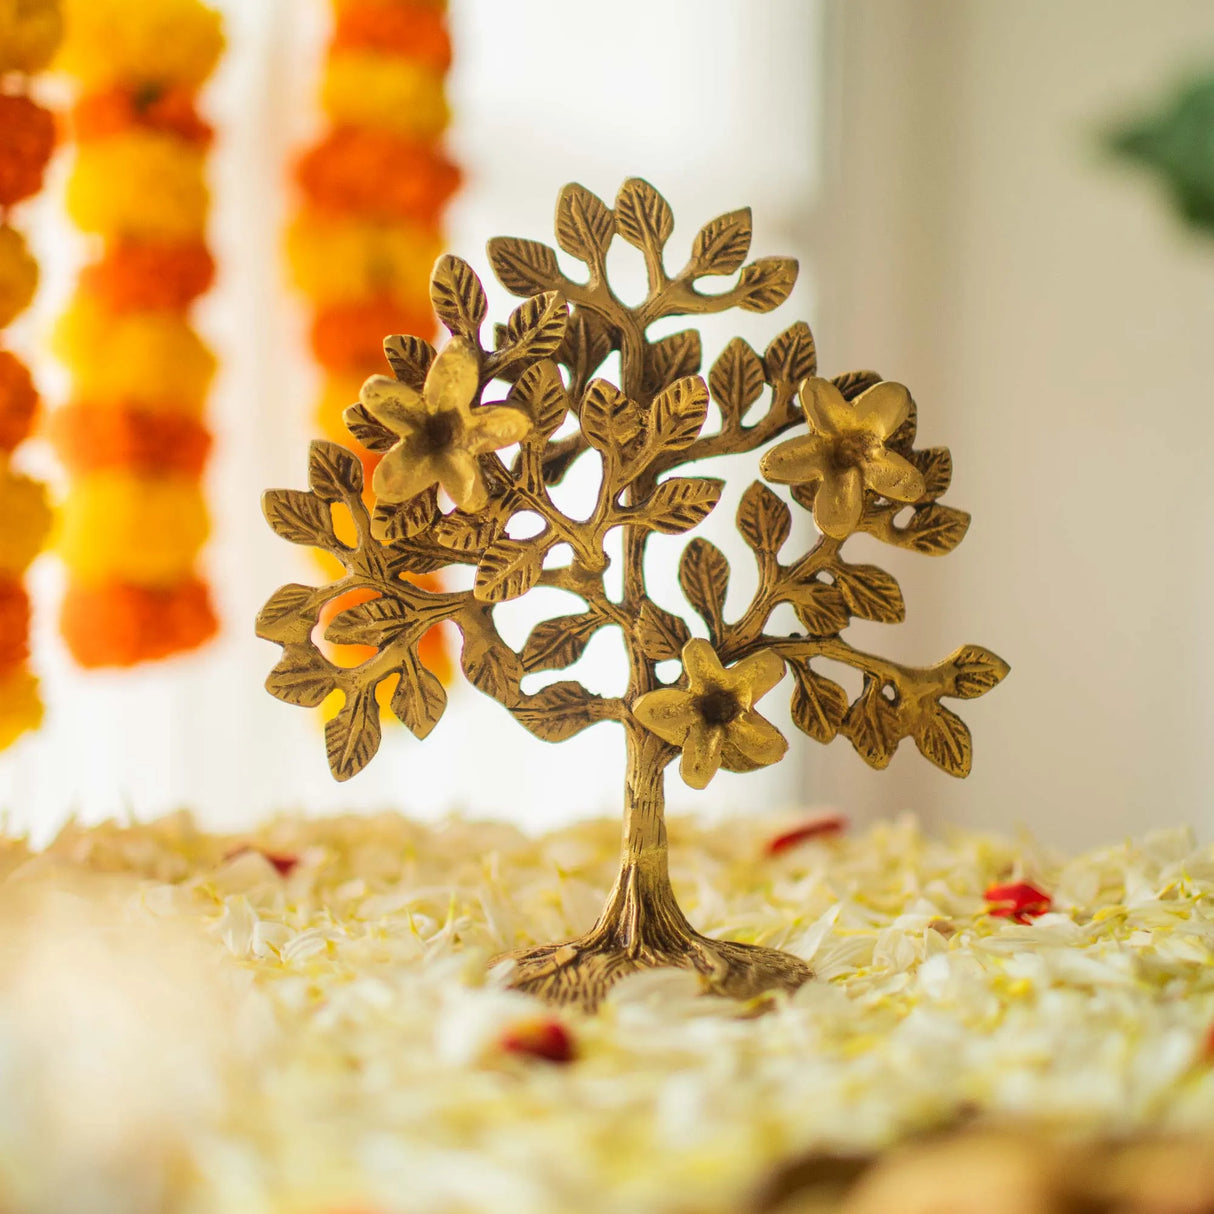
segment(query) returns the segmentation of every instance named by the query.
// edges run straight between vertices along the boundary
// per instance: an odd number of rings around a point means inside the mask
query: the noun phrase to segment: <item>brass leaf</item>
[[[873,565],[853,565],[839,562],[832,568],[835,584],[841,592],[851,614],[871,621],[883,623],[899,623],[905,619],[905,604],[898,583],[890,574]]]
[[[659,484],[651,496],[640,509],[639,520],[646,526],[661,533],[676,534],[692,529],[711,513],[718,502],[724,487],[724,481],[716,478],[694,478],[672,477]]]
[[[601,698],[588,693],[578,682],[562,681],[542,689],[511,710],[516,720],[538,737],[548,742],[558,742],[568,739],[602,719],[601,712],[597,711],[602,702]]]
[[[652,403],[650,428],[653,450],[668,453],[684,449],[694,441],[702,429],[707,416],[708,389],[698,376],[688,376],[677,381],[661,392]]]
[[[679,583],[687,599],[709,627],[714,638],[721,636],[724,630],[723,608],[729,580],[729,564],[723,553],[709,541],[699,537],[690,541],[681,558],[679,568]]]
[[[695,330],[683,330],[654,341],[646,350],[646,358],[644,383],[646,392],[654,396],[678,379],[696,374],[700,370],[702,359],[701,335]]]
[[[327,756],[331,772],[336,780],[345,781],[357,774],[369,763],[379,748],[381,732],[378,704],[372,686],[347,695],[341,710],[324,725]]]
[[[739,336],[730,341],[712,367],[709,377],[709,387],[713,398],[728,423],[737,423],[763,392],[766,380],[763,364],[752,348]]]
[[[498,602],[516,598],[530,590],[539,579],[546,548],[535,539],[519,540],[499,536],[486,550],[479,563],[474,584],[474,594],[481,602]]]
[[[965,699],[975,698],[987,693],[1000,683],[1011,671],[1008,663],[982,646],[967,645],[960,648],[943,663],[955,668],[954,682],[948,694]]]
[[[290,583],[278,588],[265,603],[256,617],[255,632],[259,638],[285,645],[306,643],[316,623],[317,605],[325,592],[315,587]]]
[[[439,515],[438,499],[436,487],[432,486],[416,496],[399,503],[377,502],[371,517],[371,532],[380,543],[390,544],[409,539],[423,532],[433,524]]]
[[[616,229],[623,239],[636,248],[660,254],[673,231],[674,221],[672,211],[668,203],[651,184],[639,178],[631,178],[624,183],[617,195],[614,208]]]
[[[427,340],[411,335],[393,335],[385,338],[383,344],[385,355],[396,378],[421,392],[427,374],[436,356],[436,350]]]
[[[872,767],[879,770],[888,766],[900,739],[895,708],[882,693],[882,684],[875,679],[866,678],[865,687],[861,695],[849,708],[840,727],[840,732],[850,740],[858,754]]]
[[[355,644],[372,646],[378,648],[397,639],[416,640],[429,628],[432,617],[399,597],[381,596],[358,604],[342,611],[330,621],[325,631],[325,639],[334,644]]]
[[[282,538],[292,543],[313,546],[331,551],[342,548],[336,538],[329,504],[309,492],[287,489],[272,489],[265,492],[262,499],[263,512],[271,528]]]
[[[925,490],[922,500],[930,502],[940,498],[947,490],[951,481],[953,466],[951,452],[946,447],[935,447],[911,452],[909,459],[920,471],[924,477]]]
[[[419,740],[424,740],[440,720],[447,705],[447,696],[440,680],[410,655],[402,667],[400,680],[393,694],[391,705],[393,713]]]
[[[525,673],[517,654],[500,642],[494,633],[492,641],[481,632],[465,629],[461,658],[461,668],[471,684],[479,690],[508,707],[516,703],[520,695],[519,685]]]
[[[831,381],[839,390],[845,400],[853,400],[869,388],[882,381],[882,377],[877,372],[869,370],[861,370],[846,373],[833,377]]]
[[[270,694],[287,703],[305,707],[318,707],[336,687],[334,672],[322,656],[312,647],[306,644],[285,644],[282,656],[267,677],[265,685]]]
[[[311,491],[324,501],[333,502],[360,495],[363,490],[363,471],[361,463],[351,452],[336,443],[314,439],[309,448],[308,478]]]
[[[759,259],[743,268],[738,289],[740,294],[739,305],[743,310],[762,313],[773,310],[787,299],[796,282],[798,271],[797,259],[778,257],[768,257]]]
[[[467,263],[451,254],[444,254],[436,263],[431,275],[430,292],[435,313],[452,334],[466,337],[474,341],[478,339],[479,331],[487,312],[487,300],[479,278]]]
[[[615,223],[611,210],[593,193],[579,184],[571,183],[563,188],[557,200],[555,232],[558,244],[564,251],[589,264],[603,258],[615,230]]]
[[[666,661],[680,659],[684,645],[691,639],[691,631],[681,618],[647,600],[642,606],[634,626],[634,637],[644,655],[652,661]]]
[[[568,318],[568,306],[563,296],[555,290],[528,299],[511,313],[506,328],[510,361],[542,359],[554,354],[563,341]]]
[[[637,405],[606,379],[594,379],[589,384],[583,398],[580,413],[581,431],[593,447],[602,452],[618,452],[640,434],[641,426]]]
[[[565,668],[581,657],[594,633],[604,626],[607,620],[595,610],[582,613],[552,618],[537,624],[528,637],[520,656],[524,670],[528,673]]]
[[[819,674],[803,663],[792,663],[795,685],[791,706],[791,716],[795,725],[810,737],[823,744],[831,742],[837,733],[848,710],[848,700],[844,689],[833,681]]]
[[[440,517],[434,525],[430,534],[435,542],[460,554],[481,552],[491,544],[500,530],[503,519],[500,514],[495,512],[487,515],[472,515],[456,510]]]
[[[786,503],[761,481],[754,481],[745,492],[740,502],[736,521],[739,532],[750,547],[758,553],[775,557],[791,533],[791,512]]]
[[[617,339],[607,321],[595,311],[582,307],[575,307],[571,312],[564,343],[556,356],[557,360],[568,368],[573,378],[571,388],[583,387],[615,347]]]
[[[398,436],[373,418],[361,403],[354,403],[346,408],[343,414],[343,422],[355,440],[363,447],[372,452],[386,452],[398,442]]]
[[[805,322],[799,321],[778,335],[768,346],[764,355],[764,364],[768,381],[773,384],[780,383],[796,386],[815,374],[817,369],[816,346],[811,330]]]
[[[850,617],[846,601],[839,587],[813,580],[787,589],[786,598],[791,602],[802,625],[810,636],[819,637],[834,635],[847,627]]]
[[[956,777],[963,778],[969,774],[972,764],[972,739],[969,729],[959,717],[936,702],[920,717],[914,736],[917,747],[928,760],[945,772]]]
[[[532,296],[561,287],[565,280],[560,270],[554,249],[540,242],[518,238],[497,237],[488,241],[487,250],[491,265],[497,278],[506,289],[518,296]]]
[[[507,403],[525,411],[532,421],[532,435],[527,441],[546,440],[559,428],[566,418],[570,404],[569,398],[555,363],[545,359],[527,368],[513,385]]]
[[[752,233],[751,209],[747,207],[721,215],[705,224],[697,233],[692,246],[689,276],[694,278],[704,275],[730,275],[742,266],[749,251]]]
[[[905,527],[894,528],[895,542],[900,546],[925,555],[944,555],[956,548],[965,537],[972,517],[966,512],[936,503],[917,508]]]

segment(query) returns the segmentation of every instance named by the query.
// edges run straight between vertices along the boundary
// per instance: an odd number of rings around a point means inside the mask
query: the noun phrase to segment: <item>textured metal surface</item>
[[[580,185],[566,186],[556,205],[556,244],[587,267],[584,282],[565,276],[551,247],[529,239],[497,238],[487,248],[497,278],[524,301],[482,346],[487,298],[472,268],[450,255],[439,260],[430,283],[435,312],[453,337],[440,354],[420,339],[395,335],[384,342],[393,377],[373,376],[345,418],[358,442],[385,455],[374,478],[375,509],[365,507],[360,460],[335,443],[312,444],[308,491],[270,490],[263,499],[266,517],[280,537],[329,550],[345,564],[347,575],[327,587],[285,586],[274,594],[258,616],[257,634],[284,648],[266,688],[287,702],[313,707],[340,690],[345,704],[325,729],[330,768],[338,780],[353,776],[372,758],[381,740],[376,687],[392,679],[392,710],[422,739],[446,709],[446,692],[417,659],[417,642],[440,620],[460,628],[464,675],[538,737],[559,742],[602,720],[620,723],[627,740],[624,845],[620,875],[599,921],[583,939],[511,953],[514,984],[554,1000],[593,1007],[621,974],[656,964],[694,969],[709,991],[744,998],[795,987],[810,975],[805,964],[779,951],[703,938],[685,921],[669,884],[663,806],[664,768],[677,758],[687,783],[703,788],[718,770],[748,771],[781,759],[788,743],[754,706],[790,673],[793,720],[821,743],[843,734],[872,767],[885,767],[903,737],[951,775],[966,775],[971,763],[970,732],[940,699],[980,696],[1006,676],[1007,664],[980,646],[966,646],[929,668],[911,668],[854,648],[841,635],[855,617],[894,624],[904,617],[897,581],[879,567],[845,561],[842,547],[857,532],[918,553],[943,554],[963,539],[970,516],[938,501],[949,485],[952,461],[946,448],[914,449],[916,408],[906,389],[865,370],[821,380],[811,330],[800,321],[776,335],[761,357],[741,339],[732,340],[702,379],[700,336],[693,328],[651,340],[648,326],[670,316],[776,308],[796,282],[796,261],[770,256],[749,262],[750,211],[728,212],[699,229],[684,267],[672,276],[664,260],[674,221],[666,201],[645,181],[630,179],[610,207]],[[821,535],[807,553],[781,556],[791,534],[791,506],[760,480],[746,489],[735,521],[758,566],[757,592],[738,619],[724,618],[728,560],[703,537],[688,541],[678,579],[707,639],[647,596],[643,558],[650,535],[689,532],[716,507],[724,484],[717,478],[672,473],[712,457],[762,450],[761,472],[813,513]],[[599,697],[571,678],[526,693],[524,675],[572,666],[598,629],[620,628],[630,663],[627,690],[619,697]],[[580,598],[582,610],[538,624],[519,652],[506,645],[494,625],[493,608],[538,586],[561,588]],[[373,646],[377,655],[349,670],[327,661],[312,637],[324,602],[356,588],[378,596],[336,615],[325,630],[328,641]],[[642,303],[626,306],[608,283],[605,254],[617,236],[644,256],[649,288]],[[549,492],[583,456],[602,469],[597,499],[587,518],[567,517]],[[404,579],[455,564],[476,569],[471,591],[430,593]],[[624,531],[622,594],[607,593],[604,539],[616,527]],[[864,686],[854,700],[820,669],[835,663],[861,672]],[[770,632],[772,612],[791,603],[803,631]],[[517,515],[539,516],[538,533],[514,539],[508,525]],[[684,668],[676,684],[662,685],[655,665],[676,658]],[[613,351],[620,355],[620,385],[595,374]],[[339,541],[333,512],[352,516],[354,543]],[[700,289],[714,277],[734,280],[721,292]]]

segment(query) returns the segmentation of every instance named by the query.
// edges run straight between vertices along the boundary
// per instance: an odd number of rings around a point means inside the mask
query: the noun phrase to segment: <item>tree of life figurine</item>
[[[348,573],[326,586],[285,585],[267,601],[256,632],[284,650],[265,685],[280,700],[313,708],[339,690],[345,701],[324,731],[332,774],[344,781],[370,761],[381,742],[377,686],[392,679],[391,710],[420,739],[433,729],[447,705],[443,686],[419,661],[416,646],[430,627],[447,620],[462,632],[461,666],[466,677],[538,737],[557,743],[603,720],[622,726],[626,744],[623,847],[619,874],[597,922],[582,938],[513,950],[511,985],[551,1000],[593,1008],[619,977],[647,966],[696,970],[706,991],[743,999],[799,985],[811,975],[803,961],[774,949],[706,938],[688,924],[668,876],[663,772],[677,758],[683,780],[702,790],[719,770],[749,772],[782,759],[788,743],[756,705],[790,673],[792,719],[800,730],[824,744],[842,733],[873,768],[886,767],[902,738],[911,737],[927,760],[959,777],[971,767],[971,734],[940,699],[981,696],[1006,676],[1008,665],[983,647],[965,646],[931,667],[911,668],[857,649],[841,637],[853,617],[894,624],[905,616],[895,578],[874,565],[846,562],[841,549],[858,532],[915,553],[944,554],[963,539],[970,516],[938,501],[951,481],[947,448],[915,449],[916,409],[906,388],[865,370],[819,379],[811,330],[800,321],[777,335],[761,357],[742,339],[731,340],[702,380],[700,335],[692,328],[651,340],[648,328],[667,317],[732,309],[766,313],[786,300],[798,271],[793,259],[767,257],[746,263],[752,234],[749,209],[725,213],[698,230],[684,268],[670,275],[663,254],[674,224],[669,204],[647,182],[631,178],[610,207],[579,184],[564,187],[556,208],[556,243],[588,270],[582,282],[565,275],[551,246],[514,237],[490,240],[488,257],[500,282],[525,300],[482,346],[487,302],[481,283],[467,263],[445,255],[430,282],[434,311],[452,335],[440,353],[418,337],[388,336],[384,347],[393,376],[372,376],[344,417],[361,446],[383,455],[372,476],[373,505],[364,504],[363,468],[357,455],[331,442],[312,443],[308,491],[270,490],[263,499],[266,518],[280,537],[335,554]],[[728,560],[705,538],[690,539],[679,561],[678,580],[707,637],[646,593],[645,554],[650,535],[689,532],[710,514],[722,494],[721,479],[671,473],[709,458],[763,449],[759,471],[812,513],[819,537],[807,553],[781,558],[793,521],[787,501],[758,479],[746,490],[735,521],[758,566],[758,589],[738,619],[725,618]],[[525,692],[526,676],[570,667],[598,629],[618,627],[627,653],[629,682],[623,695],[602,697],[568,678]],[[583,609],[539,624],[516,653],[494,627],[494,607],[540,586],[571,592]],[[617,236],[642,253],[649,283],[645,300],[630,307],[612,290],[606,271],[607,248]],[[324,604],[356,588],[372,597],[335,615],[324,634],[330,643],[371,645],[375,655],[349,669],[329,662],[313,639]],[[598,461],[598,491],[587,518],[569,518],[549,492],[584,456]],[[426,591],[409,578],[456,564],[476,568],[470,591]],[[622,530],[622,594],[605,588],[605,538]],[[781,636],[768,630],[774,608],[791,603],[803,631]],[[864,678],[855,701],[821,667],[849,666]],[[543,520],[539,532],[517,539],[509,524],[521,513]],[[619,353],[620,385],[594,375],[614,350]],[[723,292],[703,292],[700,280],[741,272]],[[663,685],[655,666],[680,661],[678,680]],[[710,399],[719,415],[707,434]]]

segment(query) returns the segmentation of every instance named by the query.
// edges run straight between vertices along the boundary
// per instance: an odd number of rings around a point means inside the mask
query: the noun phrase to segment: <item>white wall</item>
[[[1214,245],[1181,229],[1150,182],[1102,157],[1097,134],[1111,116],[1152,104],[1188,67],[1214,65],[1214,7],[1205,0],[915,0],[845,0],[830,9],[835,26],[834,161],[828,161],[820,343],[830,367],[873,366],[911,386],[920,404],[924,440],[952,446],[957,470],[949,500],[975,513],[968,540],[949,558],[898,560],[911,618],[893,647],[928,660],[969,639],[986,644],[1011,661],[1013,674],[995,693],[961,707],[975,734],[975,773],[960,784],[928,767],[908,744],[883,776],[861,771],[840,744],[816,758],[810,788],[872,814],[912,805],[929,817],[1004,828],[1022,822],[1058,842],[1093,841],[1184,820],[1214,834],[1214,805],[1207,765],[1214,717],[1211,596],[1214,566],[1214,396],[1208,370],[1214,326]]]

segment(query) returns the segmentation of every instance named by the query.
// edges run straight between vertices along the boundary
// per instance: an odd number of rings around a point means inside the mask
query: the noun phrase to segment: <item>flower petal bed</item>
[[[499,951],[587,930],[615,873],[619,824],[591,821],[537,838],[496,823],[419,824],[395,815],[315,821],[282,819],[248,835],[208,835],[183,814],[141,826],[70,827],[39,853],[14,839],[0,849],[0,1208],[16,1211],[373,1214],[482,1211],[707,1214],[769,1208],[775,1179],[815,1159],[858,1159],[957,1125],[1048,1135],[1054,1150],[1120,1141],[1190,1140],[1214,1131],[1210,1037],[1214,1006],[1214,851],[1177,829],[1065,860],[1031,844],[966,834],[933,839],[908,818],[850,837],[835,830],[772,849],[797,823],[744,817],[717,825],[675,822],[672,874],[688,918],[708,934],[784,948],[811,963],[817,976],[794,996],[758,1008],[698,996],[694,976],[667,969],[626,978],[594,1018],[552,1009],[504,988],[505,973],[486,964]],[[986,892],[1021,885],[1049,898],[1048,910],[1001,917]],[[986,1145],[973,1156],[998,1170],[1008,1151]]]

